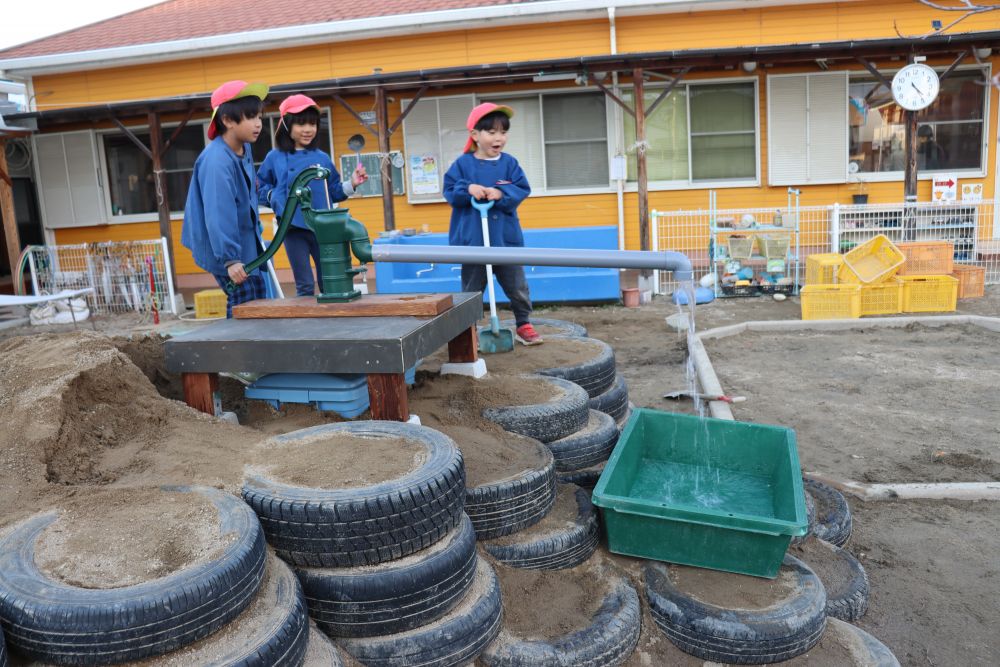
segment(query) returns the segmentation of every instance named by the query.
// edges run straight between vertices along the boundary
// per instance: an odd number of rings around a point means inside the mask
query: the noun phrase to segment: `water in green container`
[[[629,496],[672,507],[706,509],[735,514],[747,514],[770,518],[775,518],[770,478],[732,470],[653,459],[644,458],[632,486]]]

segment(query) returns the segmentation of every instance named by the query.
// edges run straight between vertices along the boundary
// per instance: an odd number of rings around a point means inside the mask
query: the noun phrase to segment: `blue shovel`
[[[501,329],[497,315],[495,294],[493,279],[492,265],[486,264],[487,281],[490,309],[491,322],[490,327],[478,330],[479,351],[483,353],[491,353],[508,352],[514,350],[514,340],[513,333],[508,329]],[[488,211],[494,205],[493,201],[480,202],[474,199],[470,202],[474,208],[480,211],[483,237],[483,247],[490,248],[488,216]]]

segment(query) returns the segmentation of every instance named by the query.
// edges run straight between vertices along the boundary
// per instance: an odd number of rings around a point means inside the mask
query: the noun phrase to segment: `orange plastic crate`
[[[820,254],[807,255],[805,284],[832,284],[836,283],[838,269],[843,264],[843,256],[838,253],[824,253]]]
[[[930,275],[932,276],[902,276],[903,286],[903,312],[948,312],[956,310],[959,280],[951,276]]]
[[[904,255],[886,236],[880,234],[862,244],[857,246],[843,255],[844,263],[838,270],[838,280],[842,283],[867,284],[875,284],[884,282],[895,275],[905,259]]]
[[[903,281],[897,277],[893,277],[888,282],[872,285],[862,285],[860,295],[860,316],[877,315],[889,315],[903,312]]]
[[[926,242],[908,242],[896,244],[906,258],[897,275],[951,275],[953,268],[954,246],[952,242],[942,241],[930,241]]]
[[[985,290],[985,267],[972,265],[954,264],[953,269],[952,276],[959,280],[958,299],[976,298],[984,296]]]
[[[860,318],[860,299],[861,289],[859,285],[853,284],[839,284],[835,285],[806,285],[800,290],[802,320],[855,319]]]

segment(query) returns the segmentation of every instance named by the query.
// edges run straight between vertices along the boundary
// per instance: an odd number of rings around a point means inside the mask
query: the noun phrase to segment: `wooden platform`
[[[233,307],[233,318],[240,319],[307,318],[344,317],[389,317],[398,316],[421,317],[434,317],[453,307],[453,294],[415,294],[411,295],[389,294],[365,295],[355,301],[343,303],[319,303],[313,295],[282,299],[260,299]]]

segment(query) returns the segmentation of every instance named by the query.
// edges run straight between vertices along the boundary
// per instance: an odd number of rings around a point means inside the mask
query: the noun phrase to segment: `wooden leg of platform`
[[[472,326],[448,342],[449,361],[453,363],[473,363],[477,361],[478,357],[478,333],[476,327]]]
[[[183,390],[185,401],[192,408],[214,416],[221,414],[221,401],[219,393],[219,378],[217,373],[182,373]]]
[[[409,418],[407,388],[404,373],[389,374],[369,374],[367,377],[370,401],[370,407],[372,419],[406,422]]]

